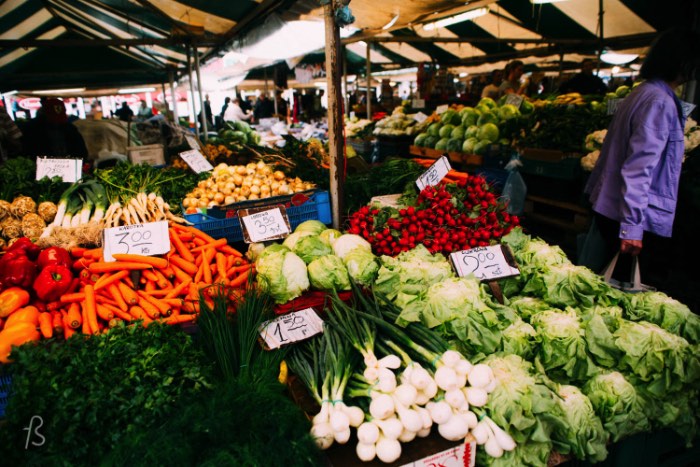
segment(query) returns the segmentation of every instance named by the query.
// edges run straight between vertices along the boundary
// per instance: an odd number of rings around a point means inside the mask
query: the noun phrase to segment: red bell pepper
[[[41,251],[41,248],[32,242],[29,238],[25,237],[21,237],[14,242],[7,250],[6,254],[12,252],[22,252],[28,257],[32,260],[36,260],[38,256]]]
[[[55,264],[70,268],[73,262],[73,261],[68,251],[64,248],[53,246],[54,247],[49,247],[41,251],[38,256],[37,263],[40,270],[44,269],[46,266]]]
[[[39,299],[47,302],[59,300],[61,296],[67,292],[71,285],[73,277],[72,272],[67,267],[56,264],[45,267],[37,277],[33,285],[36,294]]]
[[[26,289],[30,288],[37,274],[37,265],[28,257],[23,249],[8,251],[0,260],[0,290],[7,287],[18,286]]]

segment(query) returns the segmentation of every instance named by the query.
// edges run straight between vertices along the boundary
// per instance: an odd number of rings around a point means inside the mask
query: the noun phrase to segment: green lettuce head
[[[327,226],[321,222],[317,220],[308,220],[301,223],[295,228],[294,232],[309,232],[313,234],[318,235],[322,232],[327,229]]]
[[[341,259],[334,255],[327,255],[316,258],[308,264],[308,272],[311,286],[316,289],[328,291],[334,290],[337,291],[350,290],[351,286],[347,268]]]
[[[534,350],[536,334],[535,330],[532,326],[521,319],[517,320],[504,329],[502,333],[502,349],[505,354],[514,354],[522,357],[530,361],[534,354]]]
[[[317,235],[308,235],[300,238],[296,243],[292,251],[296,254],[307,264],[319,257],[331,254],[333,249]]]
[[[583,392],[589,399],[596,413],[600,418],[605,429],[610,433],[612,442],[616,442],[625,437],[638,433],[651,430],[651,425],[645,413],[644,406],[644,400],[638,394],[634,386],[619,372],[600,373],[588,381],[583,387]]]
[[[326,229],[319,234],[319,237],[327,244],[332,247],[332,246],[336,239],[338,239],[342,234],[341,232],[335,229]]]
[[[256,262],[257,280],[261,289],[269,292],[277,304],[285,303],[301,295],[310,285],[306,265],[302,259],[292,252],[281,249],[279,251],[271,252],[264,256],[261,255]]]
[[[695,344],[700,343],[700,316],[693,314],[687,306],[661,292],[646,292],[632,295],[627,312],[627,318],[633,321],[648,321],[655,324],[672,333],[683,337],[691,343]]]
[[[599,462],[604,460],[607,456],[606,444],[608,439],[608,434],[594,410],[590,400],[578,387],[567,385],[560,385],[557,392],[559,397],[555,399],[564,416],[566,424],[558,427],[554,430],[552,437],[557,451],[563,454],[571,453],[578,459]]]
[[[365,286],[369,286],[375,281],[379,267],[376,256],[371,251],[368,251],[364,248],[355,248],[346,254],[343,261],[351,278],[356,282]]]

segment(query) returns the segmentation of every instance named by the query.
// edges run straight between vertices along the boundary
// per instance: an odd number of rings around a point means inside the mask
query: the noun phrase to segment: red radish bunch
[[[478,176],[471,176],[466,179],[453,183],[442,182],[436,186],[425,188],[418,196],[415,205],[400,209],[386,207],[382,208],[363,206],[350,217],[348,232],[362,236],[371,243],[375,254],[395,256],[401,252],[410,250],[422,242],[431,253],[440,252],[447,255],[453,252],[496,243],[519,223],[518,217],[507,213],[505,204],[498,199],[484,179]]]

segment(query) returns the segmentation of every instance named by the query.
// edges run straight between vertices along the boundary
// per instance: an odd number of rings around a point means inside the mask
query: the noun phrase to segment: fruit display
[[[488,146],[495,143],[510,144],[510,140],[502,136],[501,129],[506,122],[520,117],[521,111],[513,105],[507,104],[502,98],[500,106],[491,98],[483,98],[476,107],[465,107],[449,109],[435,118],[424,131],[417,135],[414,141],[415,146],[451,152],[460,152],[472,154],[483,154]],[[533,109],[524,100],[522,105],[526,105],[528,113]]]
[[[218,137],[210,138],[209,142],[214,145],[223,144],[231,149],[245,145],[258,145],[261,139],[260,134],[254,131],[248,123],[241,121],[225,121],[223,129],[219,130]]]
[[[290,177],[280,170],[275,170],[264,162],[260,162],[243,165],[234,165],[230,166],[224,163],[217,165],[208,179],[200,181],[197,187],[185,196],[182,204],[188,211],[215,206],[221,206],[241,201],[261,199],[274,196],[291,194],[316,188],[313,183],[303,181],[297,177]]]
[[[413,117],[413,116],[405,114],[404,107],[400,106],[394,109],[391,115],[378,121],[373,132],[374,135],[381,136],[397,137],[402,136],[409,136],[413,134],[417,122]]]
[[[367,119],[360,119],[355,116],[345,119],[345,134],[346,138],[361,139],[366,139],[370,138],[374,129],[375,122]]]

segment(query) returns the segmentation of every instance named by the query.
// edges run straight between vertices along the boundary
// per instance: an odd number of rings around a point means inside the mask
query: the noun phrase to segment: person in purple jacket
[[[617,251],[634,256],[639,255],[644,245],[648,251],[663,237],[671,237],[684,149],[684,126],[686,117],[675,91],[684,82],[694,79],[700,67],[700,33],[674,30],[660,35],[650,49],[639,73],[646,80],[634,89],[620,104],[609,127],[599,158],[585,189],[592,205],[596,222],[606,245],[605,258],[611,259]],[[642,254],[642,262],[652,251]]]

